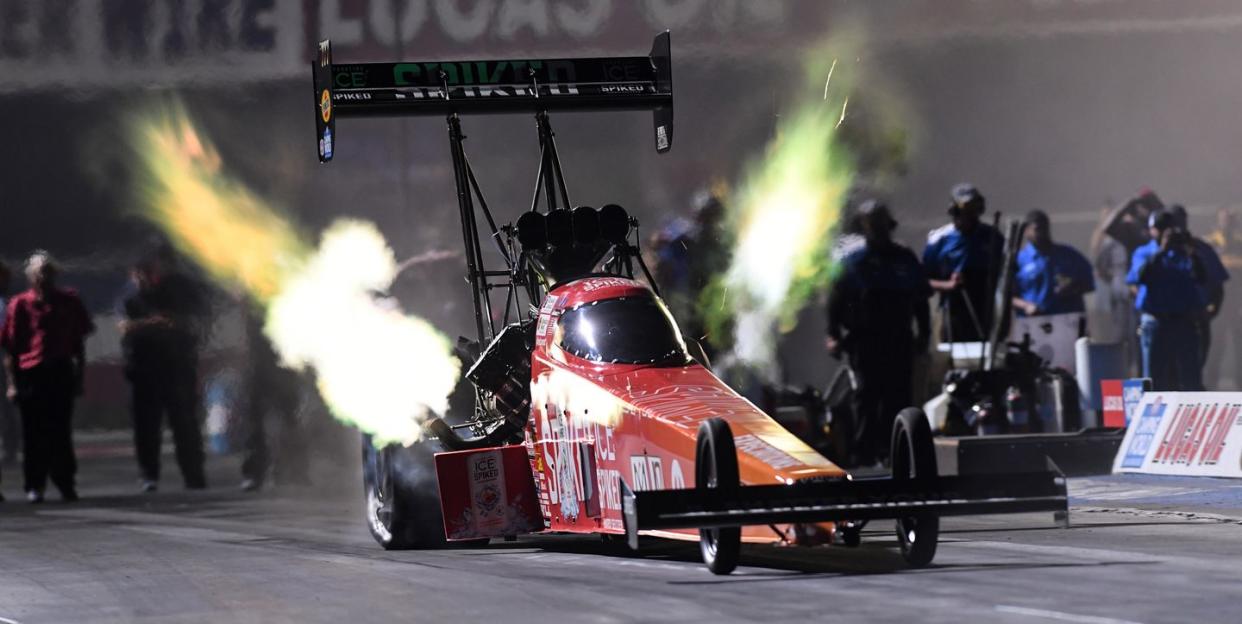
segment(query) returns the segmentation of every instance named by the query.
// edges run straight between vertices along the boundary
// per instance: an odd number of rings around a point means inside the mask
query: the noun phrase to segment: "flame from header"
[[[829,282],[832,265],[829,249],[854,178],[854,164],[839,140],[838,131],[846,117],[848,99],[832,75],[840,71],[835,60],[822,73],[808,69],[808,74],[819,79],[805,90],[806,97],[795,106],[792,113],[783,115],[763,157],[752,163],[729,204],[728,224],[733,242],[731,264],[703,298],[701,308],[716,336],[731,323],[732,353],[739,363],[756,370],[773,371],[775,360],[775,333],[791,331],[799,311]]]
[[[242,290],[266,310],[264,330],[287,367],[314,371],[320,392],[335,417],[373,435],[378,443],[412,443],[421,438],[421,423],[434,412],[443,413],[461,370],[448,340],[425,321],[404,313],[371,294],[388,288],[399,270],[393,254],[374,224],[344,219],[327,228],[316,250],[278,211],[225,171],[219,154],[198,132],[181,106],[174,105],[164,112],[139,119],[134,126],[134,141],[145,172],[141,205],[142,214],[160,227],[178,249],[197,262],[218,284]]]

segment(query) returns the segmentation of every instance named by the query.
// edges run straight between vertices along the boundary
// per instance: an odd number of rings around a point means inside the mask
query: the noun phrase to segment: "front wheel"
[[[733,436],[727,422],[720,418],[712,418],[702,423],[698,432],[695,470],[696,488],[736,491],[740,484],[738,461]],[[727,575],[737,567],[740,555],[741,527],[700,528],[700,546],[705,565],[714,574]]]
[[[892,479],[897,480],[935,479],[938,475],[934,444],[930,426],[922,409],[910,407],[901,411],[895,420],[892,437]],[[921,513],[896,520],[896,531],[902,556],[911,567],[923,567],[931,563],[936,553],[939,530],[939,516],[933,513]]]

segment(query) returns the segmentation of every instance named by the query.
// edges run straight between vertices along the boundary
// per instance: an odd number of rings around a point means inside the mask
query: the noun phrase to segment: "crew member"
[[[278,356],[262,329],[262,315],[253,310],[247,317],[246,332],[250,367],[248,385],[249,403],[246,415],[248,427],[245,446],[245,455],[241,468],[243,479],[240,486],[243,491],[253,491],[262,487],[273,464],[266,423],[270,417],[276,417],[280,432],[278,450],[273,475],[278,485],[305,485],[309,483],[305,443],[298,417],[301,379],[297,372],[281,366]]]
[[[199,339],[204,329],[208,310],[203,287],[194,279],[178,270],[176,256],[170,247],[162,245],[137,265],[133,273],[136,289],[123,303],[125,321],[121,322],[122,344],[126,359],[126,375],[131,385],[135,451],[140,473],[140,486],[143,492],[155,492],[160,477],[161,421],[166,415],[173,434],[177,460],[186,489],[206,488],[202,435],[198,418],[197,373]]]
[[[1237,289],[1231,288],[1226,290],[1221,308],[1225,320],[1223,327],[1225,333],[1224,340],[1220,347],[1209,351],[1207,371],[1208,380],[1219,380],[1223,373],[1227,373],[1236,390],[1242,390],[1242,298]],[[1227,208],[1222,207],[1216,213],[1216,229],[1207,236],[1207,241],[1214,247],[1226,269],[1232,271],[1242,270],[1242,232],[1238,229],[1235,214]],[[1232,345],[1234,358],[1232,370],[1228,371],[1222,370],[1222,352],[1227,344]]]
[[[1026,243],[1018,253],[1016,259],[1015,290],[1017,294],[1013,299],[1014,308],[1021,316],[1038,316],[1085,312],[1083,296],[1095,288],[1092,266],[1086,257],[1072,247],[1054,242],[1052,237],[1049,217],[1043,211],[1035,210],[1027,214],[1024,222]]]
[[[953,187],[951,194],[953,202],[948,211],[952,219],[951,223],[930,232],[923,256],[923,263],[932,289],[940,293],[940,304],[943,316],[941,333],[943,342],[978,342],[986,339],[992,321],[993,295],[1003,256],[1004,237],[994,228],[980,221],[987,205],[984,198],[973,185],[963,183]]]
[[[842,269],[829,297],[827,348],[835,356],[845,353],[854,374],[856,385],[854,396],[855,436],[851,461],[856,465],[869,465],[887,460],[892,423],[897,413],[912,403],[913,355],[926,351],[929,335],[929,313],[927,300],[931,293],[921,264],[911,250],[893,241],[892,232],[897,224],[884,203],[869,199],[860,205],[857,215],[858,225],[866,245],[843,258]]]
[[[1148,217],[1151,241],[1135,250],[1127,280],[1136,294],[1136,308],[1140,314],[1139,336],[1142,353],[1143,375],[1151,379],[1154,389],[1160,391],[1203,391],[1198,325],[1206,304],[1201,290],[1205,281],[1203,265],[1187,233],[1174,225],[1172,213],[1162,210],[1153,213]]]
[[[656,238],[655,247],[657,280],[661,287],[663,297],[681,328],[683,335],[698,342],[710,359],[718,352],[727,348],[727,336],[711,335],[709,325],[700,310],[700,298],[714,276],[723,272],[728,264],[728,249],[723,230],[725,207],[718,194],[706,190],[696,193],[692,200],[692,219],[678,218],[667,224]]]
[[[75,484],[76,464],[72,440],[72,415],[74,399],[82,393],[85,361],[85,339],[95,328],[81,300],[75,291],[56,287],[57,267],[49,253],[37,250],[27,261],[25,271],[30,288],[12,298],[8,305],[0,340],[6,352],[4,359],[8,399],[17,403],[22,416],[24,488],[28,502],[41,503],[49,476],[65,501],[78,500]]]
[[[1200,317],[1198,326],[1201,351],[1200,355],[1206,367],[1211,341],[1211,323],[1219,313],[1225,297],[1225,283],[1229,278],[1229,274],[1220,257],[1211,245],[1191,233],[1188,226],[1188,213],[1182,204],[1173,204],[1169,209],[1175,226],[1186,233],[1190,240],[1198,257],[1202,263],[1204,271],[1204,281],[1201,286],[1201,291],[1206,303],[1204,313]],[[1215,383],[1217,379],[1210,380]]]

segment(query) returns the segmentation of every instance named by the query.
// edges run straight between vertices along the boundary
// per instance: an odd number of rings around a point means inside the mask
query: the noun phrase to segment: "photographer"
[[[1204,266],[1187,231],[1176,226],[1174,216],[1169,212],[1161,210],[1151,213],[1148,222],[1151,241],[1135,250],[1127,280],[1136,295],[1136,308],[1141,315],[1139,333],[1142,355],[1143,375],[1152,379],[1153,389],[1168,391],[1202,391],[1200,345],[1198,335],[1198,327],[1206,306],[1202,290],[1205,279]]]
[[[1206,304],[1204,313],[1200,318],[1198,327],[1200,347],[1200,356],[1206,367],[1211,344],[1211,324],[1222,308],[1225,295],[1225,283],[1230,276],[1220,257],[1212,246],[1202,239],[1193,235],[1189,228],[1187,210],[1180,204],[1173,204],[1169,209],[1175,227],[1186,233],[1204,269],[1204,281],[1199,285]],[[1218,382],[1218,375],[1208,380],[1214,385]]]

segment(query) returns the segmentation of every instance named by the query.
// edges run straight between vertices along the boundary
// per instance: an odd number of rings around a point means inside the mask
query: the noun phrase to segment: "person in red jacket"
[[[27,261],[25,269],[30,288],[9,300],[3,326],[0,330],[0,345],[6,350],[4,361],[8,382],[7,398],[17,403],[22,416],[24,485],[28,502],[41,503],[48,478],[57,486],[66,502],[78,499],[75,484],[76,462],[72,443],[71,424],[74,399],[83,392],[84,338],[95,330],[94,324],[76,291],[56,287],[57,268],[49,253],[37,250]]]

